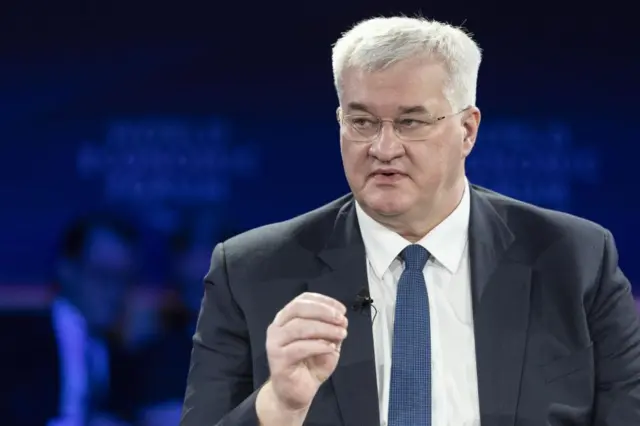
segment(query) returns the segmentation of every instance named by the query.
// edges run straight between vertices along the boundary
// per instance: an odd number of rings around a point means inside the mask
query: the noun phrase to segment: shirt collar
[[[451,214],[446,218],[417,243],[427,249],[433,258],[450,272],[455,273],[458,269],[462,257],[467,244],[470,213],[470,189],[467,181],[461,201]],[[393,261],[411,242],[378,222],[365,213],[361,207],[356,201],[355,205],[357,217],[367,256],[376,275],[381,279],[384,273],[390,266]]]

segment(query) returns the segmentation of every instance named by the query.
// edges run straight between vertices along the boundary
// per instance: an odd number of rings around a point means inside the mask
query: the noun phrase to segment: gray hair
[[[471,36],[462,29],[448,24],[423,18],[396,17],[370,19],[360,22],[341,36],[333,46],[332,59],[334,82],[339,98],[342,92],[342,76],[345,70],[351,67],[370,72],[382,70],[398,62],[417,57],[429,57],[441,60],[448,74],[448,80],[444,94],[453,109],[461,109],[476,103],[476,91],[478,72],[481,61],[481,50]]]

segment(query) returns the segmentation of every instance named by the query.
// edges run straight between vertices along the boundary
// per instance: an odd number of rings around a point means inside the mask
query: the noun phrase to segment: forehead
[[[438,110],[446,101],[444,90],[447,79],[447,73],[441,62],[428,59],[402,61],[382,70],[369,72],[354,68],[345,69],[342,78],[342,90],[340,102],[343,109],[347,111],[355,105],[365,106],[370,112],[380,114],[391,114],[396,113],[400,110],[420,106],[429,111]]]

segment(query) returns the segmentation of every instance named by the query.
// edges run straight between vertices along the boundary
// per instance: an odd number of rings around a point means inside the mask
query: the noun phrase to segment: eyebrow
[[[355,102],[351,102],[347,104],[347,108],[346,109],[350,111],[358,111],[370,113],[369,108],[365,105],[361,103]]]
[[[417,106],[403,107],[399,107],[399,111],[403,114],[410,114],[415,113],[428,114],[429,112],[425,107],[420,105],[415,105]]]
[[[409,114],[416,113],[425,114],[429,114],[429,112],[424,106],[418,105],[413,106],[402,106],[398,107],[400,114]],[[351,102],[347,104],[347,111],[359,111],[368,113],[372,114],[371,110],[365,104],[357,102]]]

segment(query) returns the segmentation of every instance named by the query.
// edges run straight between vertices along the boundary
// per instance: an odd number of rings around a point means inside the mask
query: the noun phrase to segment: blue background
[[[478,86],[478,104],[483,114],[478,142],[467,165],[470,181],[526,201],[583,216],[611,229],[617,241],[622,268],[640,293],[640,264],[637,260],[640,208],[636,179],[638,144],[638,79],[640,72],[635,18],[630,9],[566,1],[508,2],[452,2],[372,1],[294,3],[126,1],[6,1],[0,7],[0,311],[45,307],[50,301],[61,232],[76,218],[91,211],[114,211],[131,216],[143,235],[142,273],[128,302],[129,316],[120,332],[134,354],[154,339],[163,342],[160,309],[176,305],[165,293],[171,289],[169,238],[189,216],[207,254],[195,252],[191,266],[198,277],[207,273],[209,251],[221,235],[292,217],[336,198],[348,191],[340,159],[331,66],[331,46],[342,32],[361,19],[394,13],[418,13],[468,28],[485,51]],[[167,385],[179,407],[183,392],[190,342],[186,333],[178,342],[165,338],[166,357],[142,356],[143,362],[158,360],[160,378],[176,379]],[[176,424],[168,415],[163,421],[131,425],[160,426]],[[127,380],[143,382],[140,376],[126,376]]]
[[[166,2],[30,2],[10,3],[3,19],[0,72],[0,228],[0,284],[41,285],[49,277],[52,251],[61,227],[81,212],[108,205],[137,212],[151,230],[170,228],[174,206],[201,206],[217,217],[229,217],[242,229],[293,216],[336,197],[347,191],[339,157],[330,61],[330,44],[356,20],[377,14],[420,11],[417,2],[401,2],[392,10],[378,2],[332,4],[241,4],[174,6]],[[423,14],[464,26],[473,32],[485,52],[480,74],[478,104],[484,113],[479,142],[468,167],[471,180],[525,200],[585,216],[611,228],[619,245],[624,270],[636,282],[640,282],[640,268],[633,258],[637,244],[639,203],[635,181],[637,142],[635,119],[639,65],[632,36],[633,19],[622,10],[573,8],[570,2],[528,4],[461,5],[435,4],[421,7]],[[159,273],[152,260],[147,266],[148,282],[157,281]]]

